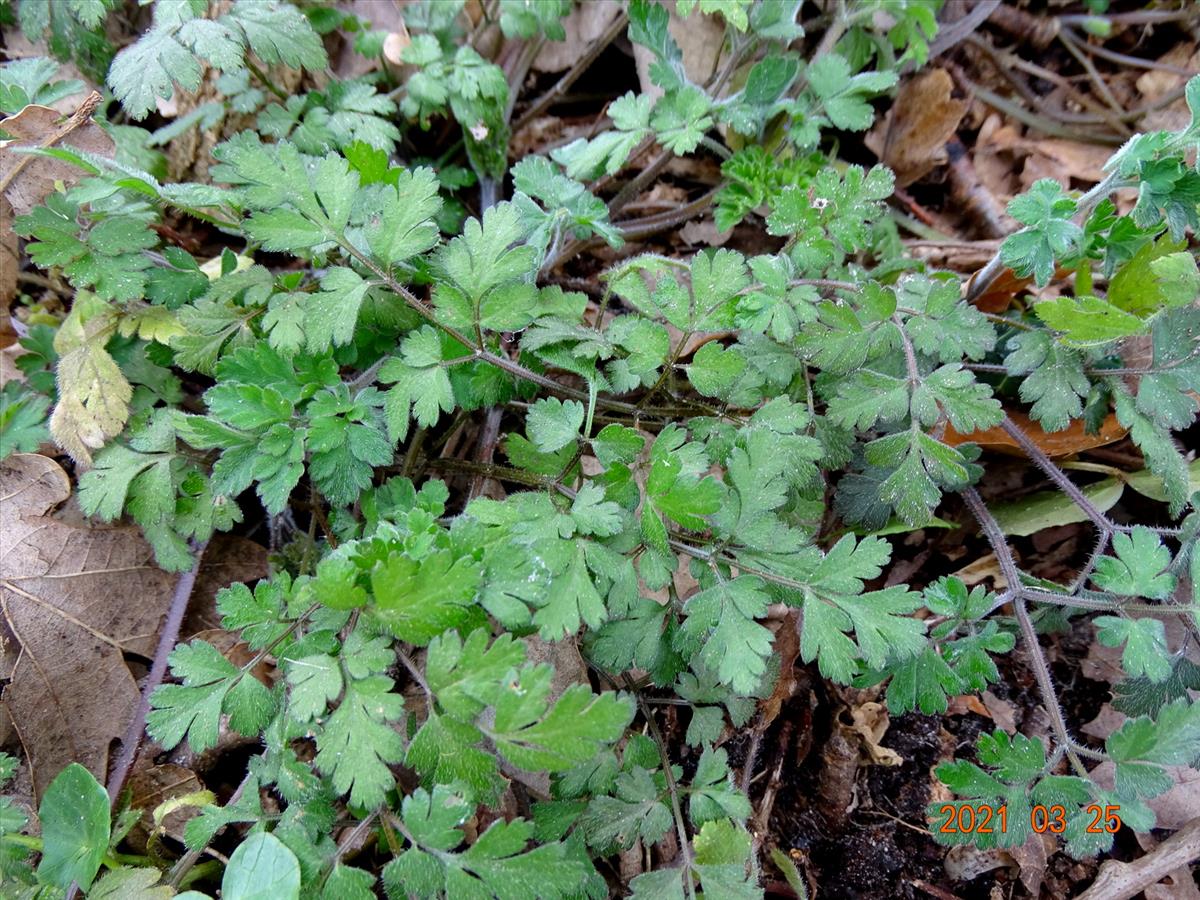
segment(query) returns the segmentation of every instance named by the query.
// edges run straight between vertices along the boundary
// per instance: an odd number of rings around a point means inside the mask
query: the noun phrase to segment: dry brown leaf
[[[83,170],[64,161],[17,152],[17,148],[39,146],[66,146],[110,157],[116,150],[111,138],[89,118],[101,98],[94,91],[68,119],[54,108],[30,104],[17,113],[0,121],[0,130],[12,135],[11,139],[0,142],[0,347],[11,345],[17,338],[7,310],[17,291],[16,277],[19,267],[17,235],[13,231],[14,217],[27,214],[55,189],[56,180],[70,186],[86,174]]]
[[[689,598],[700,591],[700,583],[693,577],[689,562],[681,553],[679,563],[672,577],[674,587],[677,595],[681,600]]]
[[[1185,99],[1181,97],[1173,103],[1165,107],[1152,110],[1142,117],[1138,124],[1141,131],[1181,131],[1189,124],[1191,115]],[[1160,98],[1183,85],[1187,77],[1177,73],[1161,70],[1148,70],[1137,79],[1136,85],[1146,104],[1151,105]],[[1193,42],[1184,42],[1177,45],[1160,58],[1160,62],[1194,72],[1200,70],[1200,50]]]
[[[2,700],[5,713],[12,719],[28,761],[34,795],[39,797],[55,774],[72,760],[85,766],[102,782],[106,781],[110,747],[123,736],[139,702],[140,690],[124,659],[126,654],[148,658],[153,655],[177,577],[155,566],[150,547],[135,528],[77,526],[54,516],[53,511],[70,496],[70,483],[64,470],[52,459],[32,454],[16,454],[0,463],[0,672],[8,681]],[[254,560],[243,566],[227,565],[222,574],[253,579]]]
[[[1007,581],[1000,569],[995,553],[990,553],[951,573],[962,580],[969,588],[991,578],[994,591],[1002,591],[1008,588]]]
[[[1156,813],[1156,828],[1179,829],[1195,818],[1200,807],[1200,772],[1187,766],[1163,766],[1173,785],[1165,792],[1144,802]],[[1090,778],[1104,789],[1111,790],[1114,784],[1115,764],[1108,760],[1089,772]]]
[[[1041,167],[1047,176],[1063,182],[1067,178],[1094,183],[1099,182],[1104,176],[1103,166],[1111,155],[1111,147],[1063,139],[1041,138],[1037,140],[1020,140],[1015,145],[1030,152],[1025,168],[1029,169],[1031,160],[1039,160],[1033,165]],[[1036,177],[1029,177],[1023,172],[1021,181],[1028,187]]]
[[[1196,884],[1188,867],[1182,867],[1170,873],[1164,881],[1146,888],[1143,893],[1146,900],[1200,900],[1200,888]]]
[[[545,41],[533,64],[533,69],[540,72],[557,73],[570,68],[582,57],[587,49],[607,30],[621,10],[621,4],[614,2],[579,3],[561,22],[566,35],[564,41]]]
[[[851,708],[852,725],[848,729],[858,735],[867,758],[871,764],[886,766],[898,766],[904,764],[904,758],[893,749],[883,746],[882,742],[890,725],[890,718],[886,705],[873,701],[869,701]]]
[[[957,739],[943,728],[940,732],[942,751],[942,760],[931,765],[927,773],[929,791],[928,804],[939,804],[953,801],[955,796],[952,790],[946,786],[936,771],[943,761],[954,759]]]
[[[906,81],[899,91],[895,101],[879,131],[869,137],[867,143],[896,174],[897,185],[902,188],[921,178],[935,166],[946,161],[945,144],[953,136],[969,105],[967,100],[952,98],[953,80],[943,68],[932,68]]]
[[[394,65],[404,65],[401,57],[402,51],[411,44],[411,38],[402,20],[398,24],[399,30],[388,33],[383,44],[383,54],[385,59]]]
[[[169,763],[136,770],[129,779],[130,803],[132,808],[142,810],[142,817],[127,837],[135,851],[144,852],[147,846],[147,841],[154,829],[153,813],[156,808],[169,800],[203,790],[204,786],[193,771]],[[166,815],[163,821],[163,827],[166,833],[181,840],[185,823],[201,811],[195,806],[182,806]]]
[[[975,145],[975,162],[977,167],[1001,166],[1001,172],[988,172],[988,176],[1004,186],[999,195],[1007,200],[1015,193],[1026,189],[1038,177],[1052,177],[1060,181],[1071,179],[1093,184],[1104,177],[1103,166],[1111,154],[1111,148],[1101,145],[1059,138],[1025,137],[1019,128],[1011,123],[1001,125],[998,117],[990,117],[984,124]],[[1019,182],[1013,182],[1013,173],[1020,173]]]
[[[949,697],[946,715],[955,716],[974,714],[987,718],[991,718],[991,714],[981,700],[974,693]]]
[[[985,312],[997,313],[1006,310],[1017,295],[1028,293],[1027,289],[1033,282],[1033,278],[1023,278],[1016,276],[1010,269],[1004,269],[987,289],[974,300],[973,304]],[[1061,267],[1055,270],[1054,279],[1048,286],[1037,291],[1039,297],[1048,298],[1054,295],[1061,288],[1058,282],[1072,275],[1072,271]],[[973,284],[977,271],[968,282],[968,290]]]
[[[1081,727],[1082,733],[1104,740],[1118,729],[1127,721],[1127,716],[1113,708],[1110,703],[1105,702],[1096,716],[1090,721]]]
[[[1108,415],[1095,435],[1087,433],[1083,420],[1074,420],[1067,429],[1056,432],[1047,432],[1037,423],[1024,414],[1010,409],[1008,415],[1042,451],[1052,458],[1060,458],[1112,443],[1124,437],[1127,432],[1112,413]],[[1023,452],[1013,439],[999,426],[966,434],[959,433],[951,426],[947,425],[943,439],[949,446],[957,446],[964,443],[975,443],[985,449],[1022,457]]]
[[[353,16],[363,23],[364,30],[383,32],[387,35],[384,45],[384,58],[393,65],[402,65],[399,56],[400,49],[410,43],[408,32],[403,17],[404,0],[340,0],[337,4],[339,10]],[[338,80],[348,80],[360,77],[379,68],[379,58],[368,57],[356,51],[353,33],[334,32],[340,38],[331,42],[330,69]],[[274,68],[270,74],[273,80],[277,73]],[[281,73],[284,67],[276,67]],[[397,44],[398,37],[402,43]]]
[[[711,78],[716,69],[724,43],[725,35],[725,23],[719,16],[694,11],[686,18],[681,17],[672,4],[667,6],[669,11],[668,31],[680,49],[686,76],[693,84],[703,85]],[[639,44],[633,44],[633,53],[641,91],[655,100],[663,95],[663,88],[653,82],[649,73],[650,65],[656,59],[651,50]]]
[[[947,854],[943,864],[947,876],[955,881],[971,881],[988,872],[1001,868],[1016,867],[1016,861],[1009,849],[997,848],[983,850],[967,845],[953,847]]]
[[[800,651],[799,632],[799,611],[795,609],[788,609],[776,634],[772,650],[780,656],[780,673],[776,681],[771,695],[759,704],[760,716],[756,728],[762,733],[778,716],[784,703],[797,693],[802,671],[796,668],[795,663]]]
[[[724,232],[718,231],[714,221],[710,218],[691,220],[679,230],[678,235],[682,242],[689,247],[700,245],[716,247],[722,246],[731,238],[733,233],[732,229]]]
[[[11,209],[3,198],[0,198],[0,348],[9,347],[16,343],[18,336],[9,312],[12,301],[16,296],[18,288],[17,275],[19,268],[19,246],[17,237],[12,230],[12,218]]]
[[[997,114],[991,114],[983,122],[973,146],[973,161],[977,174],[993,196],[1000,202],[1006,202],[1022,189],[1014,174],[1016,169],[1014,143],[1022,138],[1020,132],[1016,126],[1003,119]]]
[[[1125,680],[1127,676],[1121,666],[1122,647],[1107,647],[1094,640],[1089,644],[1087,654],[1080,663],[1080,672],[1085,678],[1113,685]],[[1096,723],[1095,728],[1099,728],[1101,723]]]
[[[686,156],[671,158],[663,171],[678,178],[695,182],[699,184],[714,187],[721,184],[722,178],[719,159],[709,156],[698,157]],[[689,195],[686,190],[680,190],[671,193],[687,204]],[[661,196],[653,188],[649,193],[641,195],[644,200]]]
[[[1018,193],[1025,191],[1037,178],[1050,177],[1062,182],[1077,181],[1083,184],[1096,183],[1103,178],[1103,166],[1111,153],[1111,147],[1066,139],[1024,136],[1020,127],[1004,120],[997,115],[990,115],[984,122],[974,144],[972,159],[979,178],[999,203],[1005,203]]]
[[[25,374],[16,366],[16,359],[28,351],[19,345],[13,345],[0,350],[0,387],[4,386],[7,382],[12,381],[25,382]]]
[[[1010,307],[1017,294],[1024,292],[1027,287],[1033,283],[1033,279],[1019,277],[1011,269],[1005,268],[992,282],[985,291],[973,300],[972,304],[983,312],[992,313],[1002,313]]]
[[[511,140],[509,152],[516,158],[537,153],[544,146],[558,142],[568,143],[575,137],[587,137],[591,129],[581,125],[575,134],[566,127],[567,123],[561,117],[545,115],[535,118],[522,128],[514,133]]]
[[[1031,897],[1038,897],[1049,858],[1057,849],[1057,842],[1053,835],[1031,833],[1023,844],[1017,847],[1010,848],[1010,852],[1019,869],[1019,878]]]
[[[56,110],[46,106],[28,105],[16,114],[0,121],[0,129],[13,135],[12,139],[0,142],[0,190],[9,202],[15,215],[27,214],[55,189],[56,180],[70,185],[86,175],[84,170],[61,160],[16,152],[16,148],[64,146],[104,156],[110,156],[116,151],[113,141],[101,127],[89,119],[100,99],[100,94],[92,94],[72,116],[66,119]]]
[[[1016,734],[1016,724],[1017,708],[1013,703],[998,697],[990,691],[984,691],[981,697],[983,704],[989,715],[999,728],[1010,734]]]
[[[1165,793],[1146,802],[1156,813],[1157,827],[1171,829],[1181,828],[1196,815],[1200,807],[1200,772],[1193,768],[1184,766],[1167,766],[1166,770],[1174,785]]]
[[[987,872],[1000,868],[1018,868],[1021,882],[1033,897],[1038,896],[1049,856],[1055,850],[1055,841],[1052,835],[1040,835],[1031,833],[1024,844],[1016,847],[981,850],[971,846],[960,846],[952,848],[946,856],[944,867],[948,876],[957,881],[970,881]]]
[[[72,760],[82,763],[102,782],[106,780],[109,745],[122,736],[140,698],[137,686],[123,659],[124,653],[151,656],[175,578],[154,566],[149,546],[135,530],[124,528],[85,529],[62,524],[47,515],[70,495],[70,482],[60,465],[43,456],[18,454],[0,463],[0,534],[4,539],[0,562],[0,602],[6,643],[2,669],[10,681],[3,698],[18,732],[32,771],[34,792],[39,796],[54,775]]]

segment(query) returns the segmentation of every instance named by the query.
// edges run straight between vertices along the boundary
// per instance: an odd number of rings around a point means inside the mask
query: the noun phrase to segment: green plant
[[[203,639],[176,646],[145,723],[161,747],[213,748],[223,727],[260,742],[236,800],[202,802],[167,879],[178,888],[203,849],[228,825],[247,832],[221,876],[222,896],[368,897],[377,880],[330,837],[335,821],[377,835],[388,860],[379,877],[388,896],[603,897],[608,889],[595,864],[635,845],[674,841],[677,861],[632,879],[634,897],[760,897],[758,846],[745,826],[752,809],[717,741],[726,723],[746,724],[780,672],[767,619],[773,603],[800,612],[800,659],[839,684],[885,684],[891,711],[944,712],[949,696],[984,690],[999,678],[996,657],[1023,648],[1053,727],[1048,742],[999,732],[980,738],[978,758],[938,769],[960,806],[1006,805],[1008,830],[938,838],[1015,846],[1026,840],[1032,805],[1064,806],[1068,851],[1084,856],[1108,849],[1113,834],[1088,830],[1090,806],[1119,806],[1123,822],[1143,832],[1155,824],[1146,801],[1169,786],[1164,765],[1195,765],[1200,725],[1188,660],[1168,654],[1162,616],[1197,623],[1200,558],[1188,463],[1173,436],[1196,420],[1200,275],[1187,242],[1199,224],[1200,77],[1189,82],[1190,127],[1135,137],[1110,160],[1107,179],[1079,198],[1044,180],[1009,207],[1020,228],[970,286],[978,295],[1005,265],[1044,286],[1058,268],[1074,271],[1076,291],[1000,317],[979,312],[954,276],[902,257],[885,205],[894,183],[886,167],[842,166],[819,152],[830,130],[866,130],[901,61],[923,61],[935,27],[928,3],[889,4],[894,22],[878,33],[873,2],[835,16],[814,57],[794,54],[799,2],[679,2],[678,14],[719,11],[727,24],[728,60],[707,86],[689,82],[662,4],[632,0],[629,39],[651,51],[660,98],[630,92],[608,107],[612,128],[512,166],[513,198],[492,204],[507,169],[514,83],[472,47],[457,3],[412,6],[404,83],[339,82],[264,106],[271,84],[254,63],[324,69],[318,28],[359,28],[330,10],[239,0],[214,19],[207,3],[156,3],[151,31],[114,57],[107,84],[135,119],[177,88],[195,89],[203,61],[223,72],[224,111],[258,112],[257,125],[217,146],[209,184],[168,184],[147,165],[59,147],[88,174],[15,222],[31,260],[74,288],[69,314],[22,337],[24,382],[5,385],[0,454],[34,450],[49,434],[79,464],[78,503],[89,517],[137,521],[164,570],[191,570],[209,537],[255,515],[312,517],[266,580],[221,591],[217,612],[254,656],[238,666]],[[645,233],[614,218],[648,176],[637,176],[606,203],[585,183],[616,172],[651,143],[662,149],[644,173],[688,152],[715,154],[729,180],[715,196],[722,227],[761,209],[779,250],[752,256],[711,248],[684,260],[649,254],[624,258],[602,274],[600,303],[543,278],[593,240],[616,247]],[[102,786],[78,765],[61,774],[42,801],[40,842],[11,800],[0,806],[0,876],[29,895],[74,883],[94,893],[159,880],[151,858],[114,855],[128,817],[111,824]],[[978,447],[946,440],[947,425],[962,433],[1002,427],[1097,528],[1100,544],[1071,585],[1051,584],[1020,571],[976,485],[985,471]],[[1049,433],[1114,412],[1140,450],[1176,526],[1125,525],[1112,520],[1005,414],[991,376],[1015,377],[1031,415]],[[1127,723],[1098,750],[1078,740],[1061,710],[1037,634],[1091,614],[1103,644],[1123,647]],[[892,558],[889,530],[929,525],[949,494],[959,494],[995,552],[1007,587],[994,593],[945,577],[924,588],[874,587]],[[457,123],[485,208],[443,236],[445,204],[471,179],[447,180],[447,160],[412,167],[395,163],[396,141],[447,115]],[[503,464],[439,456],[445,435],[477,411],[503,411]],[[499,29],[528,48],[560,35],[567,3],[499,3]],[[225,249],[214,270],[154,230],[169,211],[203,222]],[[62,94],[46,64],[5,67],[1,97],[38,100]],[[64,4],[47,26],[21,3],[23,28],[96,28],[105,4]],[[658,732],[656,699],[687,707],[687,767]],[[556,688],[544,648],[577,643],[592,675]],[[1151,365],[1121,366],[1117,342],[1135,335],[1150,342]],[[531,800],[522,818],[496,812],[510,782]],[[153,161],[148,135],[123,125],[113,138]],[[88,799],[81,821],[62,824],[65,793]],[[1091,759],[1116,763],[1113,789],[1089,777]],[[478,495],[483,478],[518,487],[501,501]],[[1132,213],[1118,217],[1112,195],[1137,190]],[[254,672],[267,659],[282,675],[270,688]],[[437,476],[469,475],[471,490],[452,489]]]

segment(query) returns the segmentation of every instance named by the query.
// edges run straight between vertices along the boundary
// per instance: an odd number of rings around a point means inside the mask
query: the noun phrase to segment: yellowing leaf
[[[128,417],[132,388],[111,356],[99,345],[83,345],[64,355],[58,363],[58,378],[60,398],[50,418],[50,431],[56,442],[77,462],[87,465],[91,463],[91,450],[102,448],[106,441],[121,431]]]
[[[124,336],[136,335],[144,340],[168,344],[173,337],[186,334],[186,329],[181,325],[173,312],[165,307],[140,304],[134,308],[125,310],[121,315],[118,326],[120,334]]]
[[[1072,297],[1065,296],[1037,303],[1033,309],[1041,320],[1063,335],[1063,340],[1070,344],[1084,346],[1101,345],[1115,340],[1144,332],[1146,327],[1140,318],[1100,298],[1092,296]]]
[[[1175,307],[1184,306],[1195,301],[1200,292],[1200,270],[1192,253],[1185,251],[1163,256],[1151,262],[1150,267],[1154,277],[1155,292],[1165,307]]]
[[[1165,306],[1179,305],[1174,299],[1180,289],[1185,287],[1189,266],[1192,277],[1196,278],[1196,263],[1186,251],[1187,241],[1174,241],[1165,233],[1158,241],[1146,244],[1113,275],[1107,293],[1108,301],[1116,307],[1140,317],[1148,315]],[[1176,286],[1181,278],[1184,282]]]
[[[91,464],[91,450],[98,449],[122,430],[129,414],[128,404],[132,396],[132,388],[113,358],[105,349],[105,345],[116,329],[117,322],[115,310],[89,292],[79,291],[76,296],[71,312],[54,337],[54,348],[61,355],[57,365],[59,401],[51,415],[50,430],[55,440],[77,462],[87,466]]]
[[[220,255],[208,260],[200,265],[200,269],[210,281],[216,281],[224,275],[243,271],[250,268],[254,263],[253,259],[238,253],[235,257],[235,266],[231,273],[222,272],[224,257]]]

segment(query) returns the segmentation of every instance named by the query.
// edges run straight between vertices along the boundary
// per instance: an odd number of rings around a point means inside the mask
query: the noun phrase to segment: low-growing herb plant
[[[938,840],[1015,847],[1040,827],[1033,810],[1059,808],[1066,852],[1087,857],[1109,849],[1115,829],[1093,827],[1097,806],[1140,833],[1156,826],[1148,801],[1171,786],[1166,767],[1196,765],[1200,744],[1197,666],[1168,646],[1164,621],[1176,616],[1196,640],[1200,561],[1193,467],[1173,436],[1194,424],[1200,387],[1200,277],[1191,243],[1200,224],[1200,77],[1186,85],[1192,120],[1181,132],[1138,134],[1111,156],[1104,180],[1081,196],[1043,179],[1008,207],[1019,227],[970,283],[905,256],[885,204],[895,186],[888,168],[840,164],[829,152],[831,132],[864,131],[903,67],[923,65],[936,29],[933,3],[837,3],[815,52],[798,54],[800,0],[677,0],[676,15],[719,14],[727,29],[721,66],[706,85],[689,80],[663,4],[632,0],[609,28],[648,52],[656,94],[630,92],[609,104],[605,128],[509,166],[509,139],[595,58],[583,58],[551,94],[522,108],[515,93],[542,42],[562,39],[569,1],[484,3],[519,57],[514,78],[473,44],[487,26],[447,0],[407,6],[411,42],[371,77],[330,80],[322,34],[340,33],[363,57],[383,57],[385,36],[339,9],[265,0],[155,2],[148,32],[114,54],[104,32],[117,3],[20,0],[19,27],[109,86],[111,155],[47,143],[40,151],[79,166],[81,176],[14,221],[32,263],[71,288],[69,310],[28,327],[0,417],[0,454],[34,451],[50,437],[75,461],[79,507],[96,520],[133,519],[167,572],[192,570],[211,536],[262,514],[284,535],[270,578],[221,590],[216,609],[252,654],[240,665],[200,638],[172,650],[169,681],[153,691],[145,727],[157,745],[203,753],[228,729],[254,742],[243,784],[225,805],[198,794],[180,855],[127,856],[116,849],[140,811],[112,813],[98,774],[72,765],[43,794],[34,831],[15,800],[0,800],[0,877],[9,896],[164,896],[189,883],[227,898],[284,897],[603,897],[617,888],[611,860],[633,847],[673,846],[674,857],[625,885],[634,898],[760,897],[760,837],[746,827],[752,808],[719,737],[750,721],[780,673],[768,620],[776,606],[798,612],[799,658],[837,685],[884,686],[890,711],[935,713],[1000,679],[997,659],[1018,651],[1035,676],[1050,736],[983,734],[976,753],[937,768],[955,799],[928,811]],[[1096,551],[1068,585],[1036,578],[1018,568],[999,520],[975,489],[987,465],[970,434],[1000,428],[1096,528]],[[1141,452],[1164,516],[1151,524],[1112,519],[1007,415],[998,395],[1001,379],[1045,433],[1115,417]],[[1087,616],[1127,673],[1113,704],[1130,718],[1100,746],[1083,740],[1061,707],[1039,635]],[[922,589],[883,584],[895,529],[923,527],[961,502],[996,554],[997,591],[945,576]],[[713,202],[720,229],[759,215],[773,252],[702,249],[689,258],[617,254],[592,296],[549,277],[587,246],[612,247],[679,224]],[[725,180],[698,205],[639,224],[616,215],[676,155],[716,156]],[[170,182],[156,147],[188,130],[236,118],[246,124],[213,148],[208,182]],[[5,65],[0,100],[8,114],[79,92],[47,59]],[[1069,273],[1074,288],[997,316],[973,305],[1005,268],[1041,288]],[[161,101],[196,90],[212,68],[218,96],[157,134],[133,126]],[[501,438],[473,460],[442,453],[449,435],[483,415]],[[201,222],[224,252],[206,262],[166,237],[181,215]],[[684,707],[686,758],[663,742],[657,700]],[[434,121],[456,123],[441,160],[412,151]],[[225,864],[196,863],[223,828],[241,835]],[[946,828],[983,808],[1006,810],[1004,829]],[[321,87],[287,95],[271,73],[291,67]],[[587,670],[564,687],[554,676],[577,646]],[[373,835],[385,864],[357,866],[349,855]],[[602,200],[609,183],[652,147],[641,173]],[[1122,341],[1148,347],[1144,365],[1122,361]],[[278,666],[273,685],[257,677],[262,661]],[[1106,784],[1091,773],[1100,760],[1114,764]]]

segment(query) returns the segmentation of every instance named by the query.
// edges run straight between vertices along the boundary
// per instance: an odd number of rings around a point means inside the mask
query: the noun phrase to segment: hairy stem
[[[1026,434],[1012,419],[1006,416],[1001,423],[1002,430],[1011,437],[1035,465],[1052,480],[1093,523],[1102,534],[1109,534],[1121,528],[1113,524],[1104,513],[1099,510],[1083,492]]]
[[[687,896],[693,900],[697,897],[691,871],[692,863],[691,847],[687,836],[686,825],[679,799],[679,788],[675,780],[671,762],[666,744],[652,712],[639,694],[637,700],[659,752],[670,798],[680,851],[685,863],[683,875]]]
[[[1076,745],[1070,734],[1044,654],[1026,604],[1026,594],[1021,585],[1020,573],[999,525],[975,489],[971,487],[962,492],[965,503],[977,520],[997,559],[1002,573],[1009,584],[1012,604],[1023,644],[1053,730],[1060,746],[1064,748],[1074,770],[1082,777],[1087,778],[1087,771],[1075,750]]]
[[[110,803],[115,804],[127,779],[140,747],[145,729],[146,718],[150,708],[150,696],[162,682],[168,668],[168,657],[175,647],[179,633],[203,560],[203,555],[207,545],[206,540],[195,548],[195,563],[192,569],[182,574],[176,583],[167,617],[161,629],[152,666],[144,684],[138,706],[123,736],[121,753],[107,785]]]

